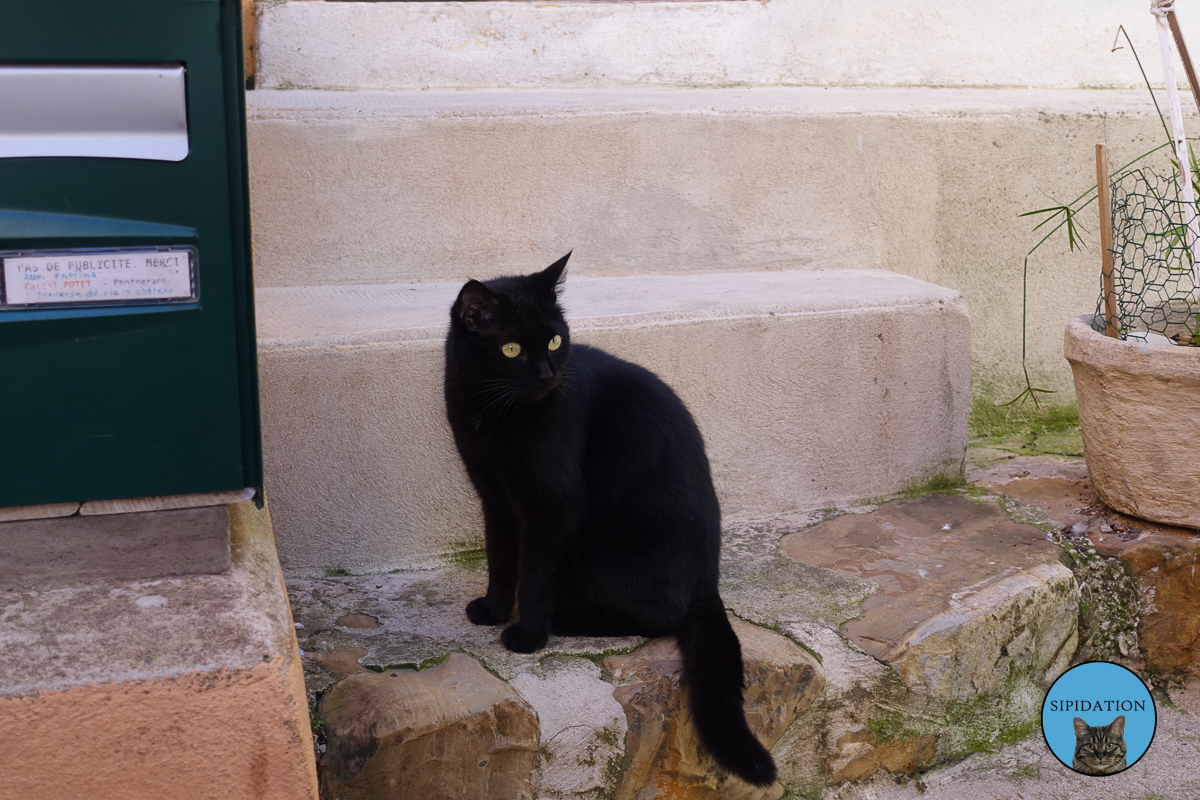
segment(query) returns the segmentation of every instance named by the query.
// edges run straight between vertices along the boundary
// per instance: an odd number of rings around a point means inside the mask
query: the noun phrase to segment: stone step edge
[[[1145,90],[1101,89],[768,86],[717,88],[677,87],[638,87],[590,89],[532,89],[392,90],[257,89],[246,93],[249,123],[274,120],[419,119],[463,119],[486,117],[590,116],[612,114],[722,115],[739,114],[819,117],[849,115],[961,117],[1039,115],[1154,114],[1154,106]]]
[[[712,273],[696,275],[648,275],[598,278],[568,277],[561,300],[573,330],[590,331],[752,318],[836,315],[867,310],[902,310],[963,303],[960,292],[883,270],[802,271],[798,270],[749,273]],[[352,286],[260,288],[255,292],[259,351],[314,346],[362,346],[388,342],[443,339],[448,328],[448,313],[462,283],[441,282]]]

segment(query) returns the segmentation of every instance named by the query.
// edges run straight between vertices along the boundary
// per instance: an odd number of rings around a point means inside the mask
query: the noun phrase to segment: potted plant
[[[1041,224],[1059,220],[1054,230],[1066,227],[1072,249],[1078,239],[1073,215],[1096,199],[1100,207],[1103,262],[1100,298],[1095,311],[1070,320],[1065,333],[1064,354],[1072,366],[1089,477],[1099,497],[1117,511],[1158,522],[1200,529],[1200,293],[1200,224],[1193,182],[1200,186],[1200,165],[1188,151],[1183,132],[1167,30],[1169,24],[1199,106],[1200,93],[1172,11],[1155,9],[1171,107],[1172,131],[1167,131],[1169,143],[1110,173],[1103,145],[1097,145],[1097,187],[1069,205],[1029,213],[1053,215]],[[1175,174],[1165,178],[1138,164],[1150,155],[1170,146]],[[1026,374],[1026,388],[1013,402],[1038,397]]]

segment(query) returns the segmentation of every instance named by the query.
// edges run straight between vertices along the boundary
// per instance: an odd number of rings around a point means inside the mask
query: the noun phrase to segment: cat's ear
[[[493,327],[499,303],[498,297],[482,283],[472,279],[463,286],[454,305],[453,314],[472,332],[484,332]]]
[[[1122,737],[1126,719],[1124,715],[1120,715],[1108,726],[1110,735],[1120,738]]]
[[[572,250],[545,269],[536,276],[544,291],[553,293],[557,297],[565,280],[565,268],[573,250]]]
[[[1078,717],[1074,717],[1073,722],[1074,728],[1077,739],[1081,739],[1088,735],[1090,731],[1090,728],[1085,721]]]

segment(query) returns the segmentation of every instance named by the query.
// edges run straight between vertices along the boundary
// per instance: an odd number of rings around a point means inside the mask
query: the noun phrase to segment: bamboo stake
[[[1114,292],[1111,193],[1106,146],[1101,143],[1096,145],[1096,162],[1098,197],[1102,250],[1102,294],[1104,303],[1105,325],[1106,337],[1119,338],[1116,303]]]

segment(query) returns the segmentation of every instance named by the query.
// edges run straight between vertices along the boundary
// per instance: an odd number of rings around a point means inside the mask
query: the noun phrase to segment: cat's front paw
[[[485,596],[474,599],[467,604],[466,611],[468,618],[473,624],[493,626],[508,622],[511,612],[511,606],[506,609],[498,608],[498,604],[492,602]]]
[[[544,647],[548,639],[548,631],[544,630],[536,631],[531,631],[517,623],[505,629],[501,634],[501,640],[505,647],[511,651],[519,653],[531,653]]]

